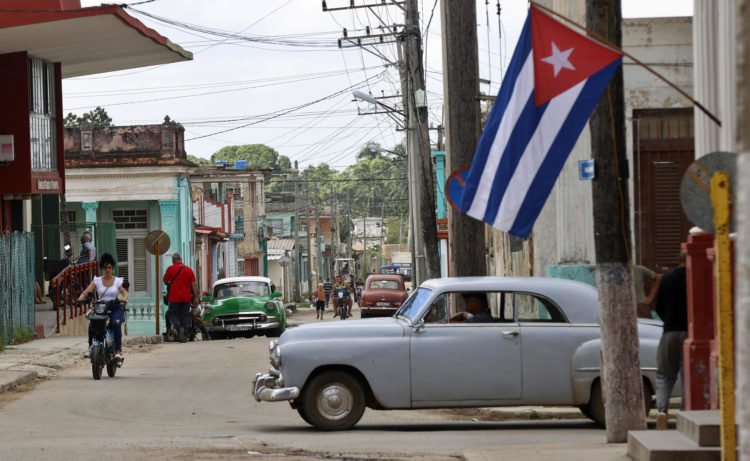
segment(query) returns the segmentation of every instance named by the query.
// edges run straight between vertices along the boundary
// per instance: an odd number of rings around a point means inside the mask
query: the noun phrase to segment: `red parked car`
[[[407,292],[402,275],[373,274],[368,277],[359,303],[361,311],[361,318],[391,316],[403,303],[407,297]]]

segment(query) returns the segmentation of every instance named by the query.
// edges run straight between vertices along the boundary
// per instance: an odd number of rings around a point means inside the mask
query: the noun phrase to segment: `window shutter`
[[[144,238],[133,238],[133,253],[132,257],[133,265],[133,279],[134,291],[143,292],[147,291],[148,287],[148,278],[147,257]]]

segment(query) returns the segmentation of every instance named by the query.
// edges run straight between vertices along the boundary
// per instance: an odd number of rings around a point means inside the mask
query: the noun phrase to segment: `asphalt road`
[[[473,421],[471,415],[458,415],[436,410],[406,411],[377,411],[368,409],[360,423],[351,432],[321,433],[307,425],[287,403],[257,403],[251,396],[251,381],[255,373],[268,369],[268,338],[254,338],[178,344],[145,345],[126,349],[126,362],[115,378],[102,377],[101,381],[93,381],[88,361],[81,360],[77,366],[62,371],[56,378],[42,382],[8,401],[0,402],[0,460],[98,460],[104,457],[121,460],[150,459],[264,459],[273,455],[273,459],[460,459],[463,450],[486,446],[605,442],[604,432],[587,420],[511,421]],[[293,317],[292,322],[314,321],[314,314],[304,313]]]

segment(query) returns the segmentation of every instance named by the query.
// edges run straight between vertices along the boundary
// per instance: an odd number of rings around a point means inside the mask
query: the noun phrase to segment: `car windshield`
[[[218,299],[240,296],[257,295],[265,296],[269,295],[269,288],[267,283],[260,281],[240,281],[221,284],[214,287],[214,297]]]
[[[382,289],[399,290],[399,283],[394,280],[372,280],[369,285],[369,289]]]
[[[421,309],[432,294],[432,291],[426,288],[420,287],[411,295],[395,314],[397,317],[402,316],[413,322]]]

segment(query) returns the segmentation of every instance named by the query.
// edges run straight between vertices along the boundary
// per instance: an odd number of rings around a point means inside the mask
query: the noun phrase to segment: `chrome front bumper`
[[[277,328],[281,326],[280,322],[276,321],[262,323],[258,322],[235,324],[224,323],[214,324],[208,324],[206,325],[209,332],[233,332],[248,331],[272,329]]]
[[[298,387],[283,387],[283,380],[277,370],[272,368],[268,374],[257,373],[253,381],[253,395],[256,401],[264,401],[271,402],[296,399],[300,393]]]

